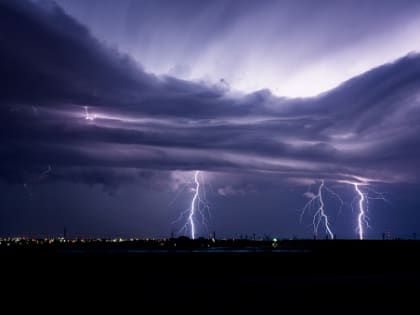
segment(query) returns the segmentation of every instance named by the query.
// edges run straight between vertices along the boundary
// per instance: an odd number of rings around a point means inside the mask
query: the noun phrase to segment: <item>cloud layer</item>
[[[175,2],[168,0],[117,0],[57,0],[68,12],[91,30],[97,36],[129,53],[149,71],[161,74],[172,74],[183,79],[206,78],[215,82],[222,78],[226,79],[233,88],[249,92],[269,87],[276,95],[297,97],[317,95],[354,76],[420,48],[418,33],[420,26],[420,3],[415,0],[386,1],[378,0],[326,0],[315,3],[311,0],[258,0],[214,0],[205,3],[192,0],[179,0]]]
[[[352,79],[317,97],[293,99],[275,97],[268,89],[241,95],[230,92],[224,82],[215,85],[190,82],[170,77],[159,77],[147,72],[127,55],[108,47],[93,37],[88,30],[53,3],[46,2],[43,6],[24,1],[15,2],[0,1],[0,29],[7,31],[0,34],[0,71],[2,75],[0,87],[0,123],[2,127],[0,146],[0,175],[3,180],[21,181],[42,173],[51,163],[56,177],[69,180],[110,185],[126,180],[141,178],[148,172],[198,169],[216,173],[270,176],[286,179],[311,179],[354,180],[359,177],[382,182],[419,182],[420,135],[420,54],[410,54],[392,63],[381,66]],[[232,191],[228,185],[224,192],[229,195]]]

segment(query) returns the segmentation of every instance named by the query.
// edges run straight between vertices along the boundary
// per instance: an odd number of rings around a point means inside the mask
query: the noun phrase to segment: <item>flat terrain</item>
[[[240,243],[235,246],[214,248],[186,242],[175,250],[162,246],[164,250],[152,247],[145,251],[137,244],[131,250],[128,244],[107,246],[75,246],[71,247],[59,245],[52,247],[5,248],[1,249],[1,265],[3,272],[2,287],[5,294],[9,292],[26,292],[41,298],[58,299],[67,309],[83,305],[94,310],[98,307],[112,308],[122,311],[134,308],[139,313],[154,314],[170,307],[171,313],[224,314],[239,314],[244,313],[265,314],[417,314],[420,300],[420,266],[419,262],[420,242],[416,241],[309,241],[283,241],[270,248],[271,242],[259,242]],[[152,306],[153,312],[144,311]]]

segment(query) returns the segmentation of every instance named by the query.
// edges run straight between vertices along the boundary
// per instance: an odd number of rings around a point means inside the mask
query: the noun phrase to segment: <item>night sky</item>
[[[420,237],[420,1],[269,1],[194,1],[129,1],[63,0],[55,1],[0,1],[0,236],[61,236],[65,225],[70,237],[167,237],[172,234],[189,236],[188,211],[195,193],[194,174],[199,170],[200,198],[207,201],[209,208],[203,207],[204,217],[195,216],[196,235],[206,237],[215,231],[218,237],[238,237],[255,233],[258,237],[313,237],[313,216],[319,207],[319,199],[301,215],[306,203],[316,196],[323,181],[322,199],[330,227],[338,238],[357,238],[359,197],[355,185],[363,192],[369,228],[363,223],[366,238],[381,238],[384,232],[393,237],[411,238],[415,231]],[[319,218],[318,238],[326,235],[324,217]]]

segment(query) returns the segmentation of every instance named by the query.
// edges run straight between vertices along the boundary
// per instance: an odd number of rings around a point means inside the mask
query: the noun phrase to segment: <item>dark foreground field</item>
[[[131,252],[125,250],[61,250],[57,247],[53,250],[26,249],[14,250],[1,249],[1,260],[2,276],[1,283],[3,303],[13,296],[18,296],[23,303],[14,305],[16,308],[29,306],[24,302],[30,299],[36,301],[31,307],[38,307],[43,311],[83,313],[99,313],[105,310],[116,313],[155,314],[163,313],[174,314],[194,313],[199,314],[380,314],[418,314],[420,302],[420,270],[419,265],[420,242],[414,241],[288,241],[275,248],[285,252],[259,251],[256,247],[240,252],[224,251],[210,252],[198,250]]]

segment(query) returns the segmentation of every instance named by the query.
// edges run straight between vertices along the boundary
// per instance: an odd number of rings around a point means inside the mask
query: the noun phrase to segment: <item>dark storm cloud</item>
[[[382,181],[418,181],[417,161],[420,157],[419,125],[420,113],[419,83],[420,77],[420,55],[411,54],[393,63],[381,66],[346,82],[334,89],[317,97],[296,99],[279,98],[264,90],[245,95],[230,93],[223,84],[202,84],[148,74],[128,56],[107,47],[91,36],[87,29],[66,14],[53,3],[47,2],[40,6],[25,1],[13,2],[0,1],[0,69],[2,76],[0,88],[1,162],[0,174],[5,180],[25,181],[23,173],[39,174],[47,165],[53,164],[55,178],[114,186],[123,181],[140,179],[139,170],[190,170],[199,169],[216,172],[252,174],[256,173],[281,175],[285,178],[317,178],[344,179],[360,176]],[[85,106],[88,112],[94,119],[86,119]]]
[[[26,1],[12,2],[2,0],[0,13],[1,37],[1,69],[3,76],[3,80],[1,89],[3,102],[40,102],[44,103],[71,101],[92,101],[105,97],[114,97],[121,93],[139,88],[148,88],[155,83],[152,76],[147,76],[141,71],[136,71],[138,66],[131,62],[129,58],[111,50],[105,50],[101,44],[89,34],[85,28],[66,15],[62,10],[51,2],[48,7],[40,8],[33,4]]]

